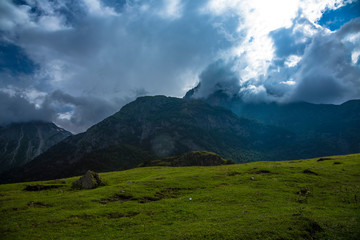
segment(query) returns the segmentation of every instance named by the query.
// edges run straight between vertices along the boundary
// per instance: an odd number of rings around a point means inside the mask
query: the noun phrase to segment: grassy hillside
[[[161,239],[348,239],[360,239],[360,154],[355,155],[337,156],[328,158],[277,162],[259,162],[236,165],[228,165],[212,167],[157,167],[139,168],[125,171],[100,174],[107,186],[91,190],[73,190],[70,185],[76,178],[43,182],[40,183],[64,185],[59,188],[34,192],[23,191],[27,183],[0,185],[0,206],[1,210],[0,231],[0,239]]]

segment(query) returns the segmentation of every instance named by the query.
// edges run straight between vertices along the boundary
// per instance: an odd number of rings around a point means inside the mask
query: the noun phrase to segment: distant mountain
[[[161,96],[142,97],[133,102],[128,104],[112,116],[93,126],[84,133],[70,137],[54,146],[18,171],[14,171],[5,176],[3,181],[16,181],[61,178],[81,174],[88,169],[96,171],[109,171],[126,169],[134,167],[145,161],[152,160],[198,150],[205,150],[217,153],[226,158],[231,158],[237,162],[244,162],[260,160],[290,159],[299,155],[291,144],[296,140],[294,134],[281,128],[264,125],[256,121],[240,118],[230,111],[223,108],[211,106],[201,101],[195,100],[190,100]]]
[[[346,102],[340,105],[326,104],[314,104],[302,102],[282,104],[276,103],[252,103],[244,102],[241,97],[237,95],[231,96],[220,90],[219,90],[201,100],[213,106],[220,106],[230,110],[241,117],[257,120],[266,124],[284,128],[294,133],[298,136],[298,140],[305,143],[307,142],[316,151],[322,151],[324,155],[329,155],[355,153],[360,152],[360,100],[354,100]],[[188,91],[184,98],[189,100],[194,98],[198,87]]]
[[[19,167],[24,165],[57,143],[72,135],[70,132],[58,127],[54,123],[40,122],[27,122],[25,123],[14,123],[6,126],[0,127],[0,172],[8,170],[12,168]]]

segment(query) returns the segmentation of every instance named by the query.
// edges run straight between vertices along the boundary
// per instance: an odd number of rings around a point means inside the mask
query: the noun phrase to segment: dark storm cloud
[[[301,62],[301,66],[298,72],[298,84],[295,89],[291,99],[318,103],[339,103],[356,98],[360,98],[360,66],[353,63],[351,57],[351,53],[355,47],[359,48],[359,39],[349,42],[345,41],[347,37],[360,31],[360,18],[350,22],[345,25],[337,32],[329,36],[320,34],[316,36],[306,50]]]
[[[322,30],[316,29],[314,25],[302,19],[297,19],[292,27],[279,29],[270,33],[274,41],[275,55],[266,75],[240,82],[238,77],[233,73],[240,69],[236,66],[242,64],[237,60],[226,64],[219,62],[209,65],[200,76],[200,85],[193,97],[205,97],[214,92],[221,89],[228,93],[231,88],[231,95],[238,90],[240,95],[245,101],[256,102],[262,101],[291,102],[303,101],[314,103],[333,103],[338,104],[353,99],[360,99],[360,72],[359,57],[355,54],[360,51],[360,36],[355,34],[360,33],[360,19],[355,19],[341,27],[338,31],[331,33]],[[313,34],[303,31],[304,27],[316,32]],[[357,56],[357,60],[352,58]]]
[[[157,10],[162,8],[166,1],[152,1],[147,10],[142,10],[142,2],[128,6],[119,13],[112,9],[113,15],[100,10],[96,11],[88,8],[86,14],[74,19],[70,25],[66,25],[65,17],[70,14],[61,15],[58,10],[51,11],[53,24],[57,23],[54,18],[60,22],[61,29],[45,31],[40,26],[41,20],[37,21],[39,27],[29,29],[25,26],[15,31],[18,37],[16,43],[23,47],[31,58],[42,67],[42,72],[50,81],[57,77],[61,77],[61,81],[52,81],[55,87],[73,95],[88,94],[100,97],[113,96],[125,96],[128,92],[140,88],[144,88],[151,94],[181,95],[184,91],[184,86],[189,81],[185,76],[185,71],[199,72],[214,56],[218,49],[229,47],[230,43],[221,32],[215,29],[207,16],[199,13],[199,9],[203,1],[186,1],[182,3],[181,14],[178,18],[164,15]],[[60,9],[66,9],[66,5],[54,4]],[[57,75],[58,70],[62,76]]]
[[[56,91],[47,96],[45,101],[44,106],[66,116],[67,113],[71,112],[71,114],[66,117],[57,116],[54,120],[54,122],[63,127],[75,133],[82,132],[94,124],[102,120],[118,110],[117,104],[106,101],[102,99],[85,97],[74,97],[68,94],[64,93],[60,91]],[[122,103],[118,103],[119,105]]]
[[[0,125],[5,125],[14,122],[38,121],[51,121],[53,116],[55,112],[50,109],[46,108],[36,108],[36,106],[25,99],[24,97],[17,93],[10,95],[6,93],[0,91]]]
[[[250,80],[241,85],[241,93],[245,95],[247,101],[268,101],[287,102],[302,101],[314,103],[333,103],[338,104],[348,100],[360,98],[360,66],[357,62],[353,63],[352,54],[360,50],[360,39],[356,34],[360,32],[360,19],[355,19],[341,27],[338,31],[331,33],[318,29],[312,24],[306,20],[302,19],[297,19],[290,28],[282,28],[268,34],[273,38],[275,49],[275,56],[268,70],[267,74],[256,79]],[[308,34],[308,32],[301,30],[305,26],[315,32],[315,34]],[[291,64],[291,57],[295,57],[295,62]],[[296,62],[298,57],[300,61]]]
[[[220,20],[199,12],[205,1],[181,1],[179,6],[166,6],[173,1],[115,1],[107,0],[102,2],[92,1],[56,1],[17,1],[16,3],[0,1],[0,11],[6,13],[0,16],[0,29],[7,41],[23,50],[24,56],[40,67],[32,73],[28,72],[22,84],[9,78],[6,83],[2,81],[0,88],[17,87],[25,89],[36,88],[49,94],[45,103],[53,108],[59,115],[52,120],[74,132],[82,131],[118,110],[125,103],[145,94],[163,94],[175,96],[181,96],[194,82],[193,78],[216,56],[218,49],[225,49],[231,46],[231,42],[223,33],[227,27],[233,30],[236,24],[228,22],[223,25],[215,24]],[[73,110],[67,112],[60,105]]]
[[[172,0],[83,0],[21,1],[0,1],[0,41],[8,44],[0,57],[0,90],[18,89],[19,95],[12,100],[20,103],[12,105],[18,109],[34,101],[33,94],[26,95],[31,89],[43,96],[43,101],[37,100],[37,108],[30,108],[32,113],[44,109],[44,113],[48,112],[49,116],[44,118],[55,122],[73,132],[80,132],[120,109],[122,105],[144,94],[152,95],[159,94],[181,96],[200,79],[201,85],[195,97],[206,97],[214,91],[221,89],[229,95],[239,93],[248,101],[307,101],[333,103],[359,97],[359,59],[355,65],[350,57],[359,48],[359,40],[347,40],[349,34],[359,31],[356,22],[349,23],[334,33],[325,32],[301,16],[294,19],[292,26],[272,31],[269,36],[273,39],[273,48],[274,56],[271,60],[271,40],[268,49],[264,49],[265,62],[261,57],[261,51],[253,51],[248,46],[259,47],[258,44],[248,44],[249,40],[259,44],[259,40],[254,37],[247,39],[247,31],[252,27],[249,23],[242,28],[241,22],[247,19],[238,12],[219,14],[213,14],[203,8],[208,1]],[[249,76],[239,76],[242,71],[247,68],[251,69]],[[15,54],[10,54],[12,46]],[[14,121],[20,118],[14,116]]]
[[[239,80],[236,74],[232,69],[234,67],[232,61],[227,63],[222,60],[219,60],[209,65],[200,75],[199,78],[201,83],[198,87],[194,93],[193,98],[205,98],[216,91],[220,90],[230,96],[238,93],[240,89]]]
[[[74,133],[85,131],[89,127],[107,117],[118,110],[118,105],[122,105],[128,101],[126,98],[123,102],[111,103],[102,99],[83,97],[74,97],[68,94],[58,91],[53,92],[46,96],[41,106],[37,106],[29,101],[26,96],[25,96],[19,92],[7,93],[0,91],[0,110],[1,114],[0,119],[0,125],[5,125],[14,122],[41,121],[52,122]]]

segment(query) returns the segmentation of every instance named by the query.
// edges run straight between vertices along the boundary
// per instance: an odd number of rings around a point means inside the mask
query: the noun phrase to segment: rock
[[[87,189],[91,189],[104,185],[100,178],[98,174],[92,171],[88,170],[81,178],[77,180],[72,183],[73,188]]]
[[[252,175],[250,179],[254,181],[255,180],[254,175],[253,177]]]

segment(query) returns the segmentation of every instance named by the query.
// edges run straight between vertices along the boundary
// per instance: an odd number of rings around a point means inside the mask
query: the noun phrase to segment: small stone
[[[255,180],[254,176],[251,176],[250,180],[251,178],[251,180]]]

